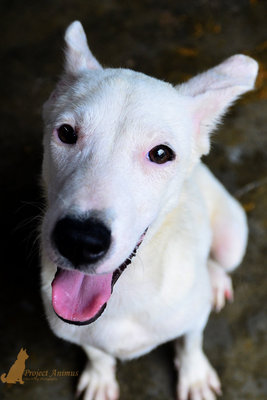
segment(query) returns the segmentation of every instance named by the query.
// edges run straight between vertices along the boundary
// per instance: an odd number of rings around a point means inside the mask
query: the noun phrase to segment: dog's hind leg
[[[227,273],[224,268],[221,267],[218,263],[211,259],[208,259],[208,267],[210,278],[213,295],[213,307],[218,313],[225,305],[226,300],[232,302],[234,298],[233,292],[232,281],[231,277]]]
[[[227,191],[223,186],[213,175],[203,163],[197,170],[197,181],[199,185],[206,204],[207,205],[212,231],[211,258],[215,261],[228,272],[234,270],[241,262],[245,252],[247,242],[248,230],[245,212],[241,206]]]
[[[185,335],[181,344],[180,340],[176,340],[176,353],[175,364],[179,372],[179,379],[177,387],[177,392],[178,400],[216,400],[216,394],[221,394],[221,390],[219,378],[203,352],[202,347],[202,331],[195,331]]]
[[[83,400],[117,400],[119,397],[119,387],[115,376],[116,362],[115,358],[91,346],[83,346],[84,349],[89,359],[85,369],[82,373],[79,379],[76,396],[79,397],[83,391],[84,393]]]
[[[205,166],[201,165],[197,172],[197,181],[200,187],[207,206],[209,215],[212,232],[212,239],[210,255],[208,262],[208,266],[213,294],[213,304],[216,311],[220,311],[225,306],[225,300],[233,301],[233,291],[231,277],[227,274],[238,266],[242,260],[246,248],[248,231],[245,213],[241,206],[226,190]]]
[[[213,213],[211,221],[213,238],[212,240],[211,253],[211,257],[222,267],[229,272],[235,269],[242,261],[246,248],[248,231],[245,213],[241,206],[234,198],[230,196],[224,188],[223,188],[214,205]]]

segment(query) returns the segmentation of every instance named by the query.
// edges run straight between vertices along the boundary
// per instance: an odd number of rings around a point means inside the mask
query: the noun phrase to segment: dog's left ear
[[[65,63],[65,71],[68,73],[74,74],[78,73],[82,70],[87,69],[102,69],[101,65],[98,62],[91,52],[88,46],[86,36],[81,23],[78,21],[74,21],[67,29],[65,35],[66,48],[65,53],[66,60]]]
[[[193,107],[194,129],[196,137],[197,150],[200,156],[209,152],[210,144],[210,140],[209,135],[219,122],[222,116],[238,97],[249,90],[253,89],[258,70],[258,65],[256,61],[249,57],[242,55],[236,55],[229,58],[225,61],[217,66],[193,78],[186,83],[179,86],[177,88],[181,94],[192,97]]]

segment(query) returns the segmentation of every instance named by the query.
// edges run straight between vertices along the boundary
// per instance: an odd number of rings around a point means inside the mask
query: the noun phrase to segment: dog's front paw
[[[117,400],[119,397],[119,387],[115,377],[115,372],[108,370],[99,371],[90,365],[88,365],[80,377],[77,388],[76,396],[79,397],[84,392],[83,400]]]
[[[182,360],[180,364],[179,373],[179,380],[177,390],[178,400],[216,400],[216,394],[219,395],[221,394],[221,388],[219,379],[216,373],[203,353],[199,353],[198,356],[193,359]]]
[[[208,266],[211,283],[213,295],[213,306],[216,312],[219,312],[225,305],[226,300],[233,302],[233,294],[232,279],[223,268],[216,263],[210,260]]]

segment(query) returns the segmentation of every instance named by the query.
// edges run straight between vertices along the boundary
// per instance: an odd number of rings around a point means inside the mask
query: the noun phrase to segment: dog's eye
[[[158,164],[162,164],[175,159],[175,154],[172,149],[165,145],[158,145],[149,151],[148,156],[149,160],[153,162]]]
[[[73,127],[67,124],[63,124],[57,129],[59,139],[64,143],[69,144],[75,144],[77,141],[78,137]]]

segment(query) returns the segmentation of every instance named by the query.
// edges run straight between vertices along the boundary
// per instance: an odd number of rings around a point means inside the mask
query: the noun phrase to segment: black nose
[[[111,232],[102,222],[94,218],[80,219],[69,216],[62,219],[57,222],[52,235],[52,239],[59,252],[73,264],[77,268],[83,264],[93,264],[100,260],[106,253],[110,247],[111,239]]]

